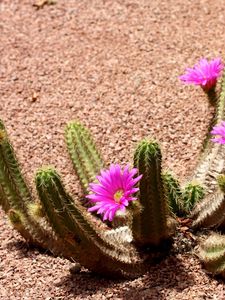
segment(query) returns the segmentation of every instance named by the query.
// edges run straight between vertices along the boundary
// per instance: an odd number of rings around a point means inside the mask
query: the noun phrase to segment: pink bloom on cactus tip
[[[179,77],[180,80],[187,84],[189,84],[200,85],[205,91],[209,91],[211,88],[215,87],[217,80],[221,73],[224,68],[224,66],[220,58],[216,58],[210,61],[207,61],[207,59],[203,58],[192,68],[187,68],[185,74]]]
[[[97,211],[97,214],[103,214],[103,221],[107,220],[112,221],[115,215],[118,210],[124,212],[130,201],[138,200],[133,195],[140,189],[135,186],[142,176],[142,174],[134,178],[134,176],[138,173],[138,169],[134,168],[130,170],[128,165],[122,170],[119,164],[111,164],[108,170],[101,170],[100,175],[96,177],[98,181],[97,183],[90,183],[89,188],[91,193],[85,197],[95,204],[95,205],[87,210],[91,212]]]
[[[219,136],[218,137],[211,139],[211,141],[217,143],[221,144],[225,144],[225,121],[222,121],[221,123],[213,127],[212,131],[211,132],[212,136],[213,135]]]

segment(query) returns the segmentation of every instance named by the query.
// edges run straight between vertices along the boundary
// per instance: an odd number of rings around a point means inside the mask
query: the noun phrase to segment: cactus
[[[56,171],[50,168],[44,168],[39,170],[36,176],[36,185],[39,196],[47,215],[50,224],[57,235],[64,239],[66,246],[70,249],[74,259],[89,269],[101,274],[105,274],[119,276],[126,274],[133,275],[140,274],[144,269],[144,265],[135,248],[127,243],[124,244],[122,238],[121,240],[118,235],[114,244],[109,235],[102,235],[95,225],[89,219],[87,214],[77,201],[74,202],[70,195],[66,192]]]
[[[162,178],[164,183],[164,187],[167,195],[168,196],[168,200],[169,206],[172,212],[177,215],[182,215],[185,213],[183,205],[182,189],[181,189],[179,181],[170,173],[169,172],[165,172],[163,173],[162,174]]]
[[[35,239],[34,235],[30,233],[30,230],[26,228],[28,226],[29,222],[28,223],[29,216],[27,212],[26,205],[32,201],[30,193],[21,173],[18,163],[15,156],[14,151],[8,139],[7,133],[5,129],[4,125],[2,121],[0,121],[0,203],[5,212],[9,213],[9,217],[16,228],[24,238],[30,242],[35,244],[40,245],[39,241]]]
[[[219,97],[214,102],[216,106],[215,109],[215,116],[210,125],[209,128],[206,140],[203,144],[204,145],[200,160],[195,170],[193,178],[202,184],[201,185],[207,186],[207,188],[212,189],[214,185],[212,178],[218,176],[222,172],[224,164],[224,157],[225,151],[223,146],[219,144],[211,143],[210,140],[210,133],[212,126],[216,124],[221,122],[224,118],[225,110],[225,71],[221,80],[221,89]],[[215,93],[214,95],[215,99],[216,97]]]
[[[222,229],[224,226],[224,221],[225,205],[224,192],[221,188],[221,180],[218,176],[222,174],[225,166],[224,161],[225,151],[225,147],[220,144],[209,142],[210,135],[208,133],[208,140],[205,144],[205,148],[203,150],[202,157],[196,169],[194,176],[194,180],[197,180],[201,186],[204,186],[205,195],[202,201],[195,205],[191,214],[194,221],[193,226],[194,228],[205,227],[216,227],[220,226]],[[221,89],[220,94],[216,103],[216,110],[215,117],[211,125],[221,122],[222,119],[224,119],[225,109],[225,71],[221,80]],[[211,130],[211,127],[208,129]]]
[[[133,213],[132,229],[135,242],[141,246],[152,245],[158,246],[164,240],[170,238],[170,228],[168,228],[168,219],[170,215],[167,196],[162,178],[161,169],[161,151],[159,145],[154,141],[142,140],[138,146],[134,155],[134,166],[138,168],[140,173],[144,175],[143,176],[139,184],[140,191],[139,192],[139,202],[132,205]]]
[[[202,243],[201,243],[199,248],[198,255],[202,263],[207,271],[210,272],[215,275],[219,274],[223,277],[225,277],[225,236],[217,233],[215,233],[211,235]]]
[[[33,200],[22,174],[12,146],[8,138],[3,122],[0,119],[0,204],[8,216],[13,226],[24,238],[28,243],[49,250],[56,255],[61,255],[67,258],[70,258],[70,254],[65,247],[62,247],[63,241],[56,237],[45,221],[39,219],[33,215],[32,205],[37,205]]]
[[[146,272],[150,263],[163,255],[154,250],[161,251],[164,245],[169,245],[176,228],[175,214],[180,215],[191,214],[194,228],[205,227],[216,227],[221,230],[225,230],[225,175],[222,174],[225,168],[224,162],[225,148],[218,144],[209,143],[209,134],[205,142],[203,154],[192,179],[183,189],[178,182],[169,172],[162,172],[161,161],[162,157],[160,148],[157,142],[146,140],[140,142],[134,154],[134,165],[143,176],[139,183],[138,201],[133,201],[128,210],[124,213],[117,212],[117,216],[111,224],[104,223],[89,213],[79,199],[74,200],[66,191],[59,175],[53,167],[43,167],[37,171],[35,179],[36,187],[39,199],[35,201],[29,190],[21,171],[13,149],[2,121],[0,121],[0,204],[8,216],[11,223],[21,234],[27,242],[49,250],[54,254],[62,256],[72,261],[76,261],[81,265],[96,273],[107,276],[126,277],[135,277]],[[88,193],[89,183],[95,181],[96,176],[105,165],[87,128],[78,122],[70,122],[66,128],[65,137],[69,154],[76,172],[78,176],[84,193]],[[225,237],[215,234],[200,246],[199,257],[204,263],[207,269],[215,274],[225,275]],[[222,89],[216,105],[216,116],[211,125],[220,121],[224,118],[225,98],[225,73],[222,79]],[[211,90],[208,96],[212,104],[216,97],[215,91]],[[113,222],[118,228],[112,230]]]
[[[187,184],[182,188],[178,180],[172,176],[172,174],[168,172],[164,172],[162,175],[163,180],[166,191],[166,193],[168,196],[169,205],[172,212],[178,216],[184,216],[190,213],[191,209],[195,206],[194,205],[198,203],[203,199],[204,195],[204,189],[198,182],[194,180],[190,182]]]
[[[104,166],[104,162],[99,152],[96,147],[94,142],[87,128],[78,122],[70,122],[67,126],[65,130],[65,137],[69,154],[73,163],[74,168],[76,172],[79,177],[84,193],[87,193],[87,190],[89,183],[94,181],[96,176]]]
[[[198,203],[203,199],[204,195],[204,189],[197,181],[193,180],[193,181],[189,183],[186,185],[182,194],[183,202],[183,206],[186,213],[189,213],[194,206],[194,205]]]
[[[140,189],[141,205],[146,209],[138,210],[134,209],[134,218],[132,214],[132,210],[117,216],[114,221],[120,228],[112,229],[101,221],[93,216],[81,205],[79,200],[74,200],[66,191],[57,172],[51,167],[43,167],[37,171],[35,181],[39,200],[34,201],[23,177],[12,146],[9,141],[4,125],[0,121],[0,204],[8,215],[12,224],[28,242],[49,250],[53,253],[79,263],[94,272],[108,276],[124,277],[125,276],[134,277],[144,273],[149,263],[162,256],[148,249],[148,253],[142,253],[143,242],[139,243],[133,236],[139,236],[136,230],[138,223],[142,226],[141,230],[147,228],[147,239],[147,244],[158,245],[164,240],[169,238],[174,232],[174,221],[169,215],[169,211],[166,194],[161,176],[161,153],[157,143],[142,142],[135,155],[135,164],[143,170],[144,174]],[[66,139],[69,152],[85,192],[90,181],[94,180],[96,175],[103,166],[102,160],[87,129],[78,123],[70,123],[66,130]],[[130,227],[124,225],[130,224],[132,217],[134,233]],[[150,211],[152,217],[147,216]],[[142,216],[145,224],[141,221]],[[156,226],[151,230],[152,225]],[[155,197],[156,202],[152,201]]]
[[[214,227],[219,227],[220,229],[224,229],[225,225],[225,197],[224,193],[225,181],[225,175],[219,175],[217,178],[217,189],[213,195],[209,194],[205,197],[204,201],[199,203],[200,204],[196,205],[192,212],[192,218],[194,219],[193,226],[195,228],[203,227],[207,228]]]
[[[203,185],[206,192],[206,195],[209,194],[213,195],[217,188],[217,183],[216,179],[218,175],[222,173],[224,166],[225,147],[222,145],[209,141],[210,135],[211,130],[213,125],[219,123],[224,119],[225,111],[225,71],[221,80],[221,89],[220,94],[217,101],[215,101],[216,105],[215,112],[215,116],[210,127],[209,128],[209,132],[207,136],[207,140],[204,147],[202,152],[201,157],[193,175],[193,179],[197,181],[202,187]]]

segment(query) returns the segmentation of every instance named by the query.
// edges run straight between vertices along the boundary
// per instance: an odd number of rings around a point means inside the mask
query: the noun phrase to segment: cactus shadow
[[[49,251],[45,249],[40,248],[34,245],[32,245],[23,240],[14,240],[16,241],[12,241],[8,242],[6,248],[10,251],[17,251],[20,255],[20,257],[27,257],[29,253],[33,253],[46,254],[50,256],[53,256],[50,251]]]
[[[144,275],[135,279],[122,279],[124,280],[106,279],[87,271],[82,271],[77,274],[70,274],[62,278],[60,284],[62,289],[66,290],[66,294],[74,297],[78,296],[84,299],[91,295],[102,296],[107,296],[108,294],[112,294],[112,298],[128,300],[137,299],[156,299],[161,300],[165,299],[165,292],[175,291],[177,292],[181,292],[185,289],[195,284],[192,272],[188,271],[187,266],[182,262],[187,258],[183,257],[182,259],[174,256],[170,256],[154,266],[150,266],[148,272]]]
[[[191,272],[187,268],[182,261],[186,258],[181,259],[173,256],[170,256],[160,262],[160,263],[150,267],[148,273],[144,275],[141,279],[139,278],[136,285],[124,291],[119,292],[116,296],[122,299],[152,299],[165,300],[167,294],[169,294],[173,291],[177,292],[181,292],[185,289],[195,284],[195,282]]]
[[[88,296],[97,294],[103,295],[111,288],[116,284],[120,284],[124,282],[124,280],[122,279],[114,280],[106,278],[104,278],[98,275],[92,273],[87,270],[82,268],[82,270],[76,274],[71,274],[71,273],[61,279],[60,283],[56,285],[59,286],[65,291],[67,295],[74,297],[78,296],[82,298],[82,299],[86,299]]]

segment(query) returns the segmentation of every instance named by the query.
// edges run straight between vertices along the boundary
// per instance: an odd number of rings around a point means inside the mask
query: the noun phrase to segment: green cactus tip
[[[37,171],[36,176],[36,185],[39,186],[44,186],[50,182],[51,182],[52,178],[59,178],[59,176],[54,167],[50,166],[45,166],[43,167]]]

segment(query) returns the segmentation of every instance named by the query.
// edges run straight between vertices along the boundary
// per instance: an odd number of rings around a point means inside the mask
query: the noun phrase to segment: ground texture
[[[191,174],[197,161],[203,139],[213,112],[204,94],[199,88],[183,86],[177,78],[187,65],[192,65],[202,56],[210,58],[221,56],[225,38],[225,13],[223,0],[150,0],[59,0],[53,5],[44,5],[38,9],[31,0],[0,0],[0,115],[4,120],[26,177],[34,194],[33,174],[40,165],[55,165],[63,177],[65,183],[72,194],[80,194],[80,189],[67,154],[63,136],[64,125],[70,120],[78,119],[90,128],[107,162],[131,163],[134,147],[139,140],[147,136],[154,136],[161,144],[164,157],[163,163],[165,168],[169,168],[183,180]],[[72,263],[26,247],[19,236],[12,230],[4,214],[0,211],[0,299],[8,300],[31,299],[162,299],[225,299],[225,289],[222,281],[208,277],[201,268],[196,258],[189,253],[168,258],[159,265],[152,268],[149,274],[135,280],[114,282],[95,277],[87,271],[72,276],[69,271]]]

